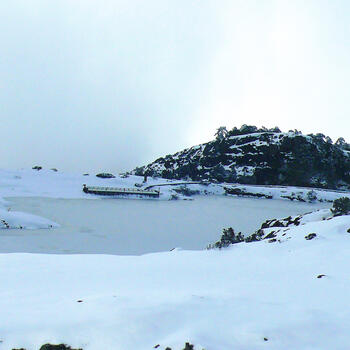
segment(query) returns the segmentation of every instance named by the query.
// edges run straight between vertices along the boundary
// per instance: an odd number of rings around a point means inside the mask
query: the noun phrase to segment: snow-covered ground
[[[0,349],[25,348],[29,350],[37,350],[44,343],[64,343],[87,350],[147,350],[159,345],[158,349],[182,350],[186,341],[195,344],[195,350],[282,350],[345,350],[350,342],[350,313],[347,301],[350,290],[350,278],[348,272],[350,252],[350,216],[334,217],[325,209],[317,213],[304,216],[299,226],[266,229],[266,233],[275,230],[276,240],[265,240],[253,243],[239,243],[222,250],[178,250],[134,256],[124,256],[100,254],[46,254],[6,253],[6,244],[0,259]],[[96,217],[102,222],[108,220],[111,212],[124,209],[123,217],[133,222],[140,221],[139,212],[160,212],[170,226],[176,215],[169,215],[167,204],[182,209],[175,220],[190,220],[194,204],[207,226],[214,219],[221,228],[228,226],[239,228],[235,223],[253,222],[255,213],[262,212],[265,219],[296,214],[298,206],[316,207],[320,205],[290,201],[221,197],[196,198],[192,201],[158,201],[105,200],[83,201],[87,198],[96,198],[81,191],[82,184],[128,187],[141,182],[142,178],[133,177],[102,180],[91,176],[69,175],[48,171],[23,170],[19,171],[0,171],[0,189],[1,207],[0,215],[12,215],[12,227],[21,224],[25,228],[39,228],[47,214],[57,212],[45,225],[61,224],[60,228],[36,230],[0,229],[0,242],[8,242],[6,237],[16,236],[17,252],[28,234],[37,235],[43,231],[47,242],[60,248],[63,239],[51,234],[66,228],[76,215],[81,222],[84,217],[80,202],[94,203],[85,213],[84,223],[74,222],[72,231],[91,222],[100,204],[99,213],[106,211],[106,216]],[[191,190],[203,186],[202,193],[224,194],[223,185],[190,185]],[[302,190],[289,188],[263,188],[262,191],[274,191],[274,199],[283,191],[290,193]],[[91,248],[91,252],[98,252],[98,245],[90,242],[94,233],[98,237],[99,231],[85,235],[85,244]],[[222,219],[226,216],[214,216],[223,211],[242,213],[229,223]],[[163,200],[171,198],[175,193],[168,187],[161,187]],[[345,194],[321,191],[328,201]],[[271,212],[268,203],[276,203],[275,215],[264,215]],[[34,217],[14,211],[13,207],[38,215]],[[141,224],[152,230],[153,218]],[[115,206],[108,212],[105,206],[108,202]],[[304,238],[313,232],[317,236],[310,240]],[[290,207],[287,214],[281,211],[285,205]],[[73,240],[77,237],[72,234],[63,238]],[[131,244],[143,242],[138,236]],[[59,222],[70,212],[67,222]],[[150,181],[161,183],[167,181],[159,179]],[[248,190],[252,192],[252,187],[239,185]],[[184,229],[178,224],[179,232]]]
[[[269,243],[265,241],[236,244],[227,249],[206,251],[176,251],[146,255],[135,257],[99,255],[62,255],[0,254],[0,329],[1,349],[11,349],[15,347],[25,347],[29,350],[38,349],[44,342],[65,343],[88,350],[111,349],[119,350],[132,349],[147,350],[159,344],[162,350],[168,345],[174,350],[181,350],[187,341],[196,344],[196,349],[231,350],[269,349],[274,350],[286,349],[345,350],[349,341],[350,312],[348,306],[348,296],[350,292],[350,280],[348,270],[350,251],[350,216],[312,222],[291,229],[287,232],[291,238],[281,243]],[[318,234],[312,241],[304,239],[311,231]]]

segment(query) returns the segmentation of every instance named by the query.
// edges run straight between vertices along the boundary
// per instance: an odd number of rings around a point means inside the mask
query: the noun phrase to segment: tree
[[[257,127],[252,125],[243,124],[240,129],[241,130],[239,130],[242,135],[254,133],[258,131]]]
[[[327,143],[332,144],[333,143],[332,139],[328,136],[326,136],[325,140]]]
[[[342,137],[341,137],[337,139],[335,143],[335,145],[341,147],[339,148],[343,148],[346,144],[345,139]]]
[[[274,128],[269,129],[269,131],[277,133],[281,133],[281,129],[280,131],[279,127],[275,126]]]
[[[223,140],[226,136],[228,132],[226,127],[224,126],[222,126],[218,128],[214,136],[216,136],[216,139],[219,140]]]
[[[338,216],[350,214],[350,198],[346,197],[342,197],[333,201],[333,206],[331,209],[332,213],[336,216]]]

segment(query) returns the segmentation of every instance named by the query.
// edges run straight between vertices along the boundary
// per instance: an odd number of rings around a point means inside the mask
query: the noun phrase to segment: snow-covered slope
[[[245,125],[239,130],[235,128],[220,138],[158,159],[144,167],[136,168],[133,173],[141,175],[145,174],[162,176],[167,178],[217,181],[222,182],[238,182],[244,184],[303,186],[308,186],[330,188],[350,188],[350,163],[349,152],[341,145],[337,143],[333,144],[330,138],[321,134],[311,135],[304,135],[296,131],[285,133],[278,129],[268,130]]]
[[[350,342],[350,313],[347,302],[350,291],[350,280],[348,271],[350,246],[350,216],[330,218],[329,213],[322,211],[304,218],[302,224],[289,227],[286,238],[271,243],[267,240],[251,243],[236,244],[226,249],[205,251],[176,251],[133,257],[82,255],[67,256],[16,254],[0,254],[0,350],[24,347],[28,350],[35,350],[45,343],[64,343],[87,350],[99,350],[104,349],[123,350],[127,349],[150,350],[159,344],[158,349],[164,350],[168,346],[173,350],[182,350],[186,341],[196,345],[195,349],[220,350],[257,350],[261,349],[278,350],[344,350]],[[316,233],[316,238],[309,240],[304,238],[311,233]]]

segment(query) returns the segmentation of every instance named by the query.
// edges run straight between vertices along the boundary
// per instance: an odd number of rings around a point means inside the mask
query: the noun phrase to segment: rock
[[[271,226],[274,227],[284,227],[284,226],[279,220],[275,220],[277,221]]]
[[[317,236],[317,234],[315,233],[311,233],[306,236],[305,237],[306,240],[311,240]]]
[[[275,238],[276,236],[275,231],[272,231],[271,233],[267,235],[264,239],[266,239]]]
[[[115,178],[115,176],[113,174],[109,173],[100,173],[96,175],[96,177],[103,178]]]
[[[45,345],[41,346],[39,350],[84,350],[80,348],[78,349],[74,349],[69,346],[68,346],[64,344],[55,345],[49,344],[43,344]]]
[[[273,197],[270,195],[265,194],[261,193],[257,193],[249,192],[246,190],[242,190],[238,188],[234,188],[224,187],[225,193],[225,194],[241,196],[264,198],[268,199],[272,199]]]

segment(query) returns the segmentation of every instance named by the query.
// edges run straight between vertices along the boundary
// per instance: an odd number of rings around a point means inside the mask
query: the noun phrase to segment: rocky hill
[[[145,166],[136,169],[132,172],[137,175],[159,176],[164,178],[175,179],[205,180],[221,182],[266,185],[284,185],[303,186],[339,189],[350,189],[350,146],[341,137],[334,144],[330,138],[322,134],[315,134],[304,135],[299,131],[281,132],[279,128],[269,129],[244,125],[240,128],[228,131],[223,127],[219,128],[215,140],[160,158]]]

